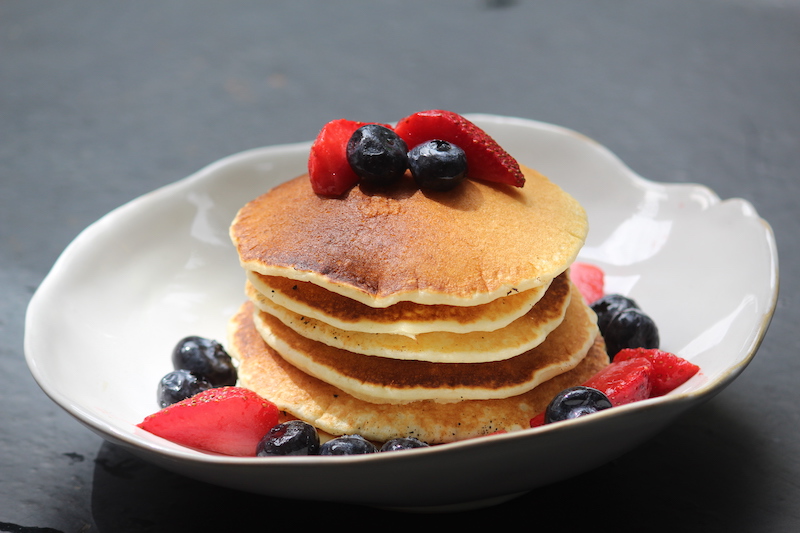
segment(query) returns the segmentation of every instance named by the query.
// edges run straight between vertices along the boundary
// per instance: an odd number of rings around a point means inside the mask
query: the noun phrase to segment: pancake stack
[[[306,175],[287,182],[244,205],[230,227],[231,237],[245,272],[245,302],[231,321],[228,350],[238,362],[240,383],[274,402],[290,418],[303,419],[329,435],[360,434],[376,443],[407,435],[434,444],[529,427],[529,422],[558,391],[586,380],[609,362],[594,315],[570,281],[568,269],[583,245],[588,227],[584,209],[569,195],[536,171],[524,168],[526,187],[514,188],[470,179],[449,192],[421,192],[409,177],[388,190],[370,190],[357,185],[341,198],[324,198],[313,193]]]

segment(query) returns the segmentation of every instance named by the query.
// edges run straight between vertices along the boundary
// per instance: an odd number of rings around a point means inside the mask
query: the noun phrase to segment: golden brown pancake
[[[481,331],[466,333],[434,332],[423,333],[413,337],[393,334],[353,332],[336,328],[316,319],[299,315],[277,305],[254,290],[252,284],[247,284],[246,291],[248,297],[259,309],[267,313],[301,336],[340,349],[365,355],[385,357],[395,359],[428,361],[438,363],[473,363],[497,361],[516,356],[541,344],[550,332],[561,324],[572,296],[568,274],[561,274],[551,283],[544,297],[528,313],[501,329],[488,332]]]
[[[576,367],[545,382],[525,393],[505,399],[469,400],[453,403],[422,401],[404,404],[376,404],[357,399],[336,387],[307,374],[288,362],[267,345],[257,330],[253,321],[253,305],[248,301],[231,321],[228,349],[238,363],[240,383],[272,401],[282,410],[317,427],[322,431],[335,435],[358,433],[371,440],[382,442],[398,436],[413,436],[432,444],[451,442],[488,434],[498,431],[513,431],[529,427],[529,420],[545,408],[553,396],[563,389],[583,382],[609,363],[601,336],[596,336],[587,355]]]
[[[483,399],[504,398],[521,394],[543,382],[576,366],[585,356],[598,332],[595,315],[576,294],[568,308],[565,320],[538,346],[512,358],[499,361],[475,363],[438,363],[426,361],[392,359],[359,354],[336,348],[302,337],[267,313],[257,312],[254,319],[255,326],[265,341],[285,359],[300,369],[341,389],[358,398],[375,403],[403,403],[422,400],[450,402],[468,399]]]
[[[514,292],[485,304],[473,306],[427,305],[404,301],[382,308],[372,307],[330,291],[312,283],[274,276],[265,276],[249,270],[246,277],[259,293],[277,305],[303,316],[315,319],[340,329],[368,333],[386,333],[412,336],[435,331],[442,332],[465,333],[476,331],[493,331],[506,326],[529,311],[541,299],[550,283],[520,293]]]
[[[469,179],[448,192],[424,192],[408,176],[388,191],[371,191],[357,185],[340,198],[323,198],[313,193],[306,175],[282,184],[243,206],[230,227],[230,233],[244,270],[313,283],[373,307],[385,307],[403,300],[426,304],[471,305],[486,303],[515,291],[522,292],[548,282],[568,268],[585,242],[587,223],[585,212],[575,199],[539,173],[523,167],[526,183],[522,189]]]

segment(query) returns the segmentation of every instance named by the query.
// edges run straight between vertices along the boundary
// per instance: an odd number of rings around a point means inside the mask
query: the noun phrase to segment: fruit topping
[[[187,370],[183,369],[179,369],[168,373],[159,382],[157,393],[157,399],[158,405],[162,408],[190,397],[201,392],[212,388],[213,386],[207,381],[198,377]]]
[[[457,145],[465,152],[468,166],[467,177],[502,183],[518,187],[524,186],[525,178],[516,160],[482,129],[464,117],[453,112],[442,110],[428,110],[415,113],[399,121],[394,130],[411,148],[430,140],[439,139]]]
[[[320,445],[320,438],[315,427],[301,420],[293,420],[274,426],[259,442],[256,449],[256,456],[269,456],[316,455],[319,451]]]
[[[597,266],[586,263],[578,262],[574,262],[570,267],[570,279],[578,289],[587,304],[591,304],[604,296],[604,271]]]
[[[408,163],[410,171],[418,186],[422,189],[441,191],[449,191],[464,180],[467,170],[467,162],[465,153],[461,148],[446,141],[434,139],[415,146],[408,152]]]
[[[428,444],[414,437],[399,437],[397,438],[391,439],[383,444],[379,451],[381,452],[394,451],[398,451],[418,448],[429,447]]]
[[[320,446],[319,455],[350,455],[374,453],[378,451],[377,447],[360,435],[345,435],[329,440]]]
[[[545,411],[544,417],[545,423],[549,423],[576,418],[597,412],[612,407],[612,404],[609,399],[602,391],[592,388],[584,386],[575,386],[562,391],[552,399]]]
[[[613,359],[620,350],[627,348],[658,348],[660,343],[658,329],[653,319],[639,309],[628,308],[617,313],[612,317],[605,329],[601,331],[605,340],[608,355]]]
[[[308,163],[308,169],[312,190],[317,194],[333,197],[341,196],[359,182],[359,178],[348,162],[346,154],[346,147],[350,138],[356,130],[368,123],[340,119],[328,122],[324,125],[311,147]]]
[[[184,338],[177,343],[173,350],[172,357],[173,366],[175,370],[187,370],[199,378],[208,382],[214,387],[233,386],[237,381],[237,371],[230,357],[219,342],[199,336],[190,336]]]
[[[584,383],[585,386],[595,388],[603,392],[611,402],[613,406],[617,406],[643,400],[650,397],[652,385],[651,378],[653,371],[653,364],[645,358],[635,358],[625,361],[613,362]]]
[[[644,358],[650,361],[653,367],[650,381],[653,386],[649,397],[656,397],[661,396],[673,390],[687,381],[699,371],[698,366],[672,353],[656,349],[634,348],[636,349],[624,349],[617,353],[614,359],[615,363],[637,358]]]
[[[639,309],[637,303],[632,299],[619,294],[612,293],[601,297],[590,304],[591,308],[595,311],[598,319],[598,323],[601,333],[604,333],[611,319],[620,311],[631,308],[635,309]]]
[[[384,186],[389,185],[402,177],[408,167],[407,153],[408,149],[406,143],[392,130],[385,126],[377,124],[368,124],[358,128],[349,139],[346,146],[346,158],[353,171],[358,175],[362,182],[376,186]]]
[[[278,422],[279,410],[274,404],[262,398],[254,392],[240,387],[222,387],[208,390],[164,408],[148,416],[138,424],[140,428],[172,442],[204,451],[236,456],[254,456],[257,445],[263,436]]]

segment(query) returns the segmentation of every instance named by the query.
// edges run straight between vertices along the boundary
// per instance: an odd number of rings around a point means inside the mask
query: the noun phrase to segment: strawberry
[[[516,160],[509,154],[487,133],[469,120],[453,112],[441,110],[429,110],[415,113],[399,121],[394,131],[404,140],[410,149],[424,142],[436,139],[446,141],[459,147],[465,152],[467,161],[467,177],[470,177],[522,187],[526,180]]]
[[[651,376],[653,372],[653,364],[645,358],[635,358],[627,361],[615,361],[600,371],[584,383],[585,386],[597,389],[605,393],[614,406],[622,405],[649,398],[652,386],[651,381]]]
[[[651,376],[653,372],[653,364],[645,358],[635,358],[627,361],[620,362],[616,360],[583,383],[583,386],[595,388],[606,394],[613,406],[618,406],[649,398],[651,394]],[[530,427],[536,427],[545,424],[545,410],[530,419]]]
[[[310,151],[308,163],[308,171],[312,189],[316,193],[324,196],[335,197],[340,196],[358,183],[359,178],[348,162],[346,154],[346,146],[352,135],[358,128],[369,123],[360,122],[343,119],[336,119],[325,124],[312,144]]]
[[[149,432],[175,443],[205,451],[234,456],[255,456],[256,446],[263,436],[278,422],[279,410],[274,404],[264,399],[254,392],[241,387],[229,386],[208,390],[164,408],[148,416],[136,426]]]
[[[570,278],[579,290],[587,304],[591,304],[600,298],[604,295],[604,274],[603,270],[596,266],[587,263],[575,262],[570,266]]]
[[[666,394],[684,383],[699,371],[698,366],[674,354],[657,349],[635,348],[622,349],[615,355],[614,362],[640,358],[644,358],[650,361],[653,367],[653,372],[651,377],[652,387],[650,397],[657,397]]]

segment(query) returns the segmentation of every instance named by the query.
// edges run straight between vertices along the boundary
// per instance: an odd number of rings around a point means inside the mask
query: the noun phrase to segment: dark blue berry
[[[172,353],[173,369],[184,369],[188,370],[197,376],[206,380],[216,387],[231,386],[236,384],[237,378],[237,371],[230,357],[219,342],[198,336],[189,336],[178,342]]]
[[[314,426],[299,420],[292,420],[275,426],[264,436],[258,444],[256,450],[256,456],[283,456],[306,455],[315,455],[319,453],[320,441],[318,433]]]
[[[658,329],[653,319],[640,310],[633,308],[628,308],[615,314],[607,325],[603,334],[606,344],[607,353],[612,359],[621,350],[625,348],[659,348],[660,339]]]
[[[180,369],[168,373],[160,380],[157,393],[157,400],[160,407],[162,408],[195,395],[200,392],[213,388],[209,382],[199,377],[184,369]]]
[[[583,416],[613,407],[607,396],[602,392],[596,389],[583,386],[576,386],[564,390],[555,396],[548,406],[545,413],[545,424],[549,423],[577,418]]]
[[[408,160],[409,168],[418,186],[422,189],[438,191],[445,191],[453,188],[464,180],[467,170],[467,162],[465,152],[459,147],[443,140],[431,140],[414,147],[408,154]]]
[[[428,447],[428,444],[416,438],[410,437],[401,437],[392,439],[384,443],[380,449],[381,452],[392,451],[397,451],[417,448]]]
[[[631,308],[639,309],[637,303],[632,299],[619,294],[607,294],[592,303],[591,307],[597,315],[599,328],[601,333],[605,334],[606,327],[613,317],[620,311]]]
[[[354,171],[364,183],[380,186],[388,185],[394,182],[402,176],[408,167],[407,150],[407,145],[392,129],[376,124],[368,124],[357,129],[348,141],[346,148],[346,155],[348,162]]]
[[[374,453],[378,451],[377,447],[366,439],[359,435],[344,435],[330,440],[321,445],[318,455],[350,455]]]

